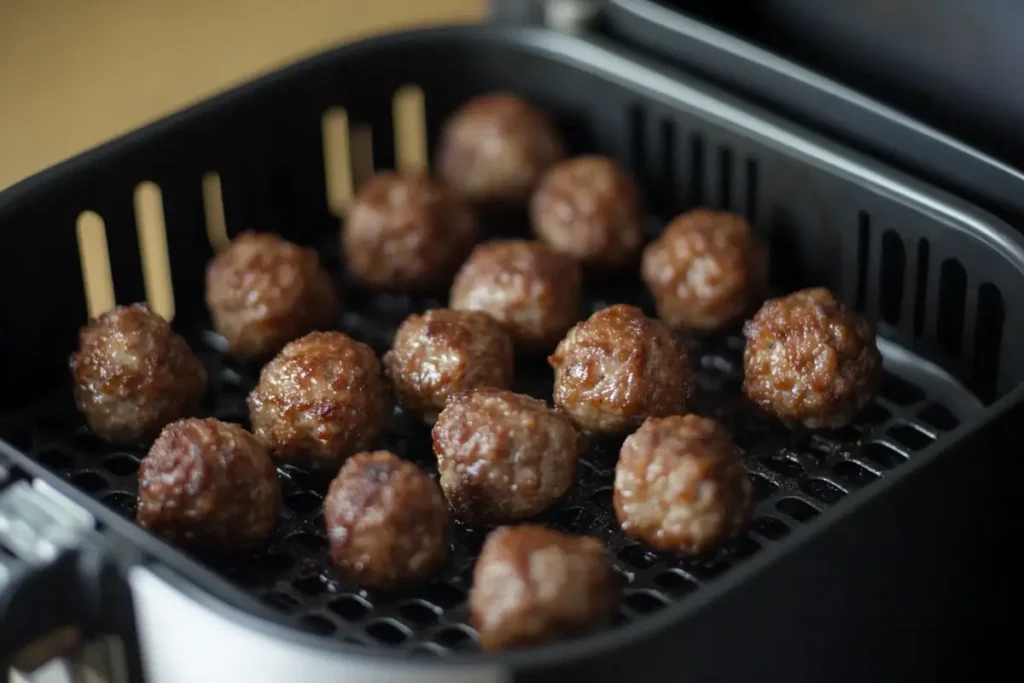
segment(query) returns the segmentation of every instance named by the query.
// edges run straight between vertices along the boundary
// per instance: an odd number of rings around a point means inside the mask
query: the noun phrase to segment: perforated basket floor
[[[628,582],[618,622],[638,619],[692,593],[771,543],[783,542],[793,527],[809,522],[824,509],[896,468],[960,423],[978,405],[974,398],[944,375],[899,348],[882,343],[887,372],[881,394],[850,428],[830,433],[800,434],[788,432],[747,405],[740,396],[742,337],[735,333],[691,343],[699,385],[696,410],[723,422],[733,434],[756,486],[758,504],[749,533],[732,547],[712,557],[696,560],[651,553],[618,532],[610,500],[618,440],[595,444],[583,457],[578,486],[541,520],[565,531],[603,536]],[[295,626],[362,645],[443,656],[477,647],[466,606],[473,564],[488,529],[456,525],[450,561],[436,579],[415,593],[398,596],[377,595],[339,582],[329,563],[321,507],[327,481],[312,478],[299,469],[284,467],[281,472],[285,496],[285,508],[275,538],[266,550],[215,569],[278,610]],[[0,436],[127,517],[134,515],[137,466],[148,445],[125,449],[110,448],[91,435],[73,409],[69,388],[0,425]],[[212,380],[203,413],[248,426],[245,398],[257,379],[258,368],[240,365],[225,356],[218,336],[200,329],[189,335]],[[387,350],[397,326],[408,313],[444,305],[437,299],[352,292],[346,298],[347,311],[340,318],[338,328],[371,345],[380,354]],[[436,473],[427,427],[410,421],[396,408],[380,444]],[[536,361],[517,365],[517,389],[550,400],[551,370]],[[615,300],[636,303],[651,312],[650,303],[638,282],[625,295],[619,281]],[[591,287],[583,314],[613,302]],[[337,254],[325,250],[324,262],[337,269]]]

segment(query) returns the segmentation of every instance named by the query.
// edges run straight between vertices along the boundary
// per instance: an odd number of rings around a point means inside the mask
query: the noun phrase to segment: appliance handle
[[[118,638],[124,645],[123,652],[136,652],[131,597],[123,569],[107,539],[96,527],[96,521],[90,514],[41,480],[24,478],[6,482],[0,469],[0,647],[0,672],[11,668],[24,673],[36,671],[52,660],[76,653],[103,638]],[[125,662],[125,683],[137,683],[140,668],[136,662]]]

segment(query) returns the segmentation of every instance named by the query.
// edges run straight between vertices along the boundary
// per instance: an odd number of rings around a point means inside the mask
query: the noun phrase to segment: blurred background
[[[382,31],[417,25],[478,20],[484,15],[485,0],[177,0],[170,2],[145,0],[0,0],[0,188],[97,144],[235,84],[335,44]]]

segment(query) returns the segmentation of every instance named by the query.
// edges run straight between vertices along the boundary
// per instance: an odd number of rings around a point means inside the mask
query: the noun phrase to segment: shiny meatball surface
[[[378,359],[370,347],[340,332],[314,332],[286,345],[262,370],[258,386],[249,394],[248,403],[253,430],[272,450],[279,459],[319,470],[335,470],[350,455],[371,447],[384,425],[389,413],[389,403]]]
[[[214,419],[189,418],[174,422],[164,429],[141,462],[138,475],[138,522],[173,543],[218,555],[255,549],[266,543],[274,531],[282,504],[282,493],[275,467],[265,446],[242,427]]]
[[[436,483],[415,465],[387,451],[357,453],[347,461],[331,483],[324,504],[324,515],[332,562],[346,579],[365,587],[395,588],[423,581],[444,563],[449,552],[450,515],[447,505]]]
[[[579,265],[568,257],[555,252],[541,242],[522,240],[495,240],[477,246],[457,274],[450,293],[450,307],[457,310],[478,310],[489,314],[505,327],[520,350],[532,353],[548,353],[579,317],[582,283]]]
[[[92,320],[79,331],[79,346],[69,361],[76,406],[95,435],[108,442],[126,443],[154,437],[169,423],[195,411],[207,389],[207,372],[183,337],[174,332],[168,322],[140,302],[132,305],[118,307]]]
[[[565,155],[564,143],[549,117],[520,97],[505,93],[494,93],[473,98],[452,115],[442,131],[438,154],[438,172],[443,181],[460,196],[474,203],[503,205],[525,203],[545,172]]]
[[[619,267],[631,261],[638,253],[642,240],[642,219],[638,191],[630,174],[616,162],[608,157],[588,155],[561,162],[547,173],[531,199],[530,214],[534,234],[556,251],[570,256],[588,266],[605,267]]]
[[[684,413],[695,385],[688,355],[680,338],[662,321],[649,318],[639,308],[624,304],[617,304],[598,311],[569,331],[548,361],[555,373],[554,402],[583,432],[590,433],[619,434],[636,427],[647,418]]]
[[[726,212],[698,209],[677,217],[667,227],[662,235],[646,247],[642,256],[641,276],[653,296],[659,317],[674,327],[703,332],[715,331],[739,320],[763,297],[766,286],[768,251],[757,239],[743,216]]]
[[[580,446],[578,435],[567,418],[541,400],[504,390],[483,387],[454,396],[441,413],[432,431],[433,449],[437,458],[442,490],[458,516],[464,520],[494,523],[523,519],[543,512],[564,495],[575,482]]]
[[[499,528],[488,535],[474,569],[473,583],[469,599],[471,622],[479,633],[481,648],[486,651],[509,650],[580,635],[608,626],[619,604],[622,582],[611,563],[602,541],[596,538],[573,536],[535,524]]]
[[[655,550],[699,555],[711,551],[736,538],[742,533],[750,517],[754,487],[740,461],[730,435],[721,425],[709,419],[690,414],[648,420],[623,442],[615,473],[613,498],[616,515],[624,533],[645,543]]]
[[[812,288],[767,301],[745,327],[744,376],[743,389],[748,398],[764,410],[790,425],[801,425],[809,429],[838,428],[850,423],[877,393],[882,377],[882,360],[872,326],[855,312],[846,308],[825,288]]]
[[[208,264],[206,279],[206,301],[215,330],[224,337],[232,354],[246,360],[263,360],[272,356],[288,342],[312,331],[329,326],[340,305],[332,279],[321,266],[318,255],[314,250],[296,245],[273,234],[246,232],[239,235]]]
[[[448,309],[434,309],[421,314],[412,314],[399,326],[391,349],[383,356],[383,365],[401,405],[407,410],[432,424],[451,396],[471,388],[484,387],[509,388],[513,381],[514,361],[513,343],[504,328],[488,315],[478,311],[460,311]]]
[[[349,212],[342,231],[343,248],[349,270],[362,282],[371,286],[388,289],[436,287],[450,278],[469,252],[477,236],[476,220],[468,205],[421,172],[402,173],[387,172],[375,175],[362,186]]]

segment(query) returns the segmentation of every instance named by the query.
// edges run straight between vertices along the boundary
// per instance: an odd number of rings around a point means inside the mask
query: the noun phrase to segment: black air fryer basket
[[[314,57],[172,116],[44,172],[0,195],[0,454],[8,463],[0,505],[0,652],[25,662],[47,634],[117,635],[142,661],[129,660],[129,675],[151,681],[314,681],[492,683],[519,680],[825,681],[938,680],[964,663],[976,674],[990,661],[986,613],[1004,463],[1022,399],[1024,310],[1010,303],[1024,287],[1024,241],[1004,223],[956,198],[768,114],[728,94],[600,42],[536,28],[491,25],[429,29],[373,38]],[[738,399],[743,341],[735,334],[707,340],[693,348],[700,381],[698,411],[721,419],[734,434],[758,489],[755,518],[746,537],[718,555],[698,561],[651,553],[618,533],[609,503],[615,444],[603,444],[585,455],[578,487],[542,521],[565,530],[604,536],[628,585],[617,625],[592,636],[499,656],[477,653],[465,603],[473,561],[486,529],[458,527],[452,559],[441,575],[417,593],[387,598],[338,582],[328,563],[320,510],[324,487],[297,469],[282,469],[287,508],[270,548],[226,566],[203,563],[150,536],[132,521],[136,467],[146,448],[113,449],[90,436],[71,405],[67,359],[88,316],[75,224],[87,210],[103,218],[117,303],[146,299],[133,196],[139,183],[154,182],[160,191],[175,309],[174,326],[186,335],[208,367],[212,385],[204,413],[246,424],[244,398],[259,370],[228,360],[208,326],[203,297],[205,265],[213,253],[206,226],[202,178],[218,173],[227,232],[264,229],[319,248],[338,274],[347,305],[336,326],[383,352],[403,316],[444,301],[357,291],[345,278],[338,254],[338,221],[328,207],[323,122],[325,112],[344,108],[350,128],[369,126],[376,169],[395,167],[392,98],[409,84],[422,88],[430,148],[444,119],[470,96],[499,89],[519,92],[557,116],[574,151],[603,151],[627,163],[646,190],[653,232],[686,207],[715,206],[744,213],[774,250],[774,284],[780,292],[811,284],[828,286],[877,325],[887,370],[882,392],[852,427],[836,432],[796,435],[755,414]],[[396,413],[381,444],[430,469],[432,459],[427,432]],[[617,299],[651,307],[637,282],[617,282],[588,293],[587,312]],[[519,389],[550,398],[550,376],[526,364],[519,369]]]

